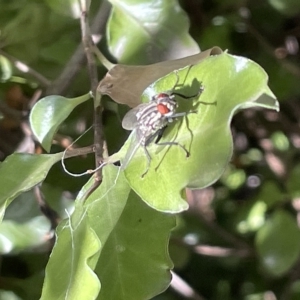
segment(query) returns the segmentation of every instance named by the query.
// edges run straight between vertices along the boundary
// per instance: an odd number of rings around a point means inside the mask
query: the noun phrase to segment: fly
[[[179,80],[177,72],[175,72],[177,79],[175,84],[171,91],[167,92],[163,92],[153,96],[150,102],[141,104],[129,111],[124,117],[122,121],[122,127],[127,130],[132,130],[131,139],[132,137],[131,143],[122,164],[121,168],[124,170],[132,159],[139,147],[142,147],[147,159],[147,167],[145,171],[142,175],[143,178],[147,173],[150,167],[151,157],[147,148],[150,143],[154,141],[158,145],[175,145],[180,147],[185,153],[187,158],[190,154],[189,152],[184,146],[177,142],[167,142],[159,143],[164,131],[167,127],[169,122],[173,122],[174,118],[183,117],[191,113],[196,113],[196,111],[183,112],[177,113],[176,110],[178,106],[177,102],[175,100],[175,95],[185,99],[191,99],[196,97],[203,92],[203,87],[200,87],[199,92],[195,95],[187,96],[174,92],[174,90]]]

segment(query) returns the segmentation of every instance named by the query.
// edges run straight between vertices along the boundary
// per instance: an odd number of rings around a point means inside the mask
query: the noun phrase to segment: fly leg
[[[179,81],[178,70],[174,70],[174,73],[176,77],[176,80],[174,85],[172,89],[171,90],[172,93],[170,94],[175,94],[173,93],[177,85],[178,86],[183,86],[184,84],[185,83],[179,84],[178,83]],[[184,77],[186,78],[189,72],[193,65],[189,65],[189,71],[188,69],[186,76]],[[184,82],[185,82],[186,79],[184,79],[183,83]]]
[[[147,166],[145,172],[141,175],[142,179],[148,172],[150,167],[151,160],[151,157],[147,149],[147,148],[146,144],[145,146],[143,146],[144,151],[146,155],[147,161]]]
[[[194,110],[196,111],[183,112],[174,114],[174,115],[168,118],[168,122],[172,122],[174,118],[181,117],[183,117],[189,114],[193,113],[197,113],[199,111]]]
[[[200,82],[200,87],[198,92],[196,93],[198,94],[187,96],[180,93],[174,92],[172,92],[172,95],[175,95],[180,97],[184,99],[190,99],[195,98],[201,95],[204,90],[204,88]]]
[[[194,95],[188,96],[178,93],[174,92],[173,91],[172,95],[175,95],[180,97],[184,99],[190,99],[195,98],[201,95],[204,90],[204,88],[201,84],[200,82],[200,87],[198,93]],[[196,103],[207,105],[216,105],[217,103],[216,101],[212,102],[199,101]]]
[[[161,143],[156,143],[157,145],[164,146],[168,145],[171,146],[179,146],[185,153],[187,158],[188,157],[190,156],[190,152],[185,148],[185,146],[177,142],[163,142]]]
[[[147,147],[156,137],[155,143],[160,140],[163,134],[163,133],[167,126],[164,126],[164,127],[158,130],[153,134],[147,138],[143,146],[144,151],[147,159],[147,166],[145,172],[141,175],[142,179],[148,172],[150,167],[151,160],[151,157],[147,148]]]
[[[167,127],[168,126],[165,126],[159,130],[155,142],[156,145],[162,145],[160,146],[168,145],[173,146],[171,145],[178,146],[186,153],[186,157],[189,157],[190,155],[189,151],[182,145],[180,143],[176,142],[165,142],[159,143],[159,142],[162,137],[164,132]]]

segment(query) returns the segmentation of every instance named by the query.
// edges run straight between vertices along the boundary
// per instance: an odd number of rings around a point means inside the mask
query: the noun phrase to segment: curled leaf
[[[212,48],[198,54],[175,60],[166,61],[154,64],[142,66],[116,65],[107,73],[103,80],[99,82],[98,90],[100,93],[109,95],[113,100],[121,104],[125,104],[131,107],[135,107],[141,103],[141,95],[146,88],[155,81],[173,71],[174,70],[182,68],[188,65],[194,65],[205,59],[211,55],[216,55],[222,53],[221,49],[217,47]]]

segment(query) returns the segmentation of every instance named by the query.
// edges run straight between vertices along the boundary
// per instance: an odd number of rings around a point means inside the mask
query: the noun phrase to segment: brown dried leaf
[[[218,47],[214,47],[198,54],[175,60],[165,61],[149,65],[141,66],[134,66],[117,64],[110,70],[107,73],[103,80],[99,82],[98,90],[101,94],[105,94],[109,96],[118,103],[127,105],[131,107],[135,107],[141,103],[140,97],[143,92],[151,83],[173,71],[189,65],[193,65],[198,63],[211,55],[220,55],[223,51]]]

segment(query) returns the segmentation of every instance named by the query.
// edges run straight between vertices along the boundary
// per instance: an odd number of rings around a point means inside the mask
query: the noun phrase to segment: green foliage
[[[57,131],[62,122],[66,119],[76,106],[86,101],[90,98],[89,94],[85,95],[71,99],[59,96],[49,96],[42,99],[34,106],[31,112],[30,117],[30,122],[33,133],[35,135],[46,151],[50,152],[50,149],[54,135]]]
[[[171,268],[172,264],[166,251],[171,229],[175,226],[174,217],[157,212],[144,204],[140,200],[130,189],[123,175],[115,167],[109,166],[104,169],[104,181],[98,190],[92,194],[83,206],[82,199],[77,199],[77,204],[71,217],[63,222],[57,230],[58,238],[47,267],[45,285],[43,290],[42,299],[74,299],[74,297],[87,297],[94,300],[99,292],[100,284],[92,270],[98,275],[101,283],[101,292],[98,299],[116,299],[120,298],[131,299],[145,299],[164,290],[170,279],[170,275],[167,271]],[[136,282],[135,289],[132,289],[132,281]],[[91,180],[84,189],[88,188],[92,184]],[[59,276],[56,275],[58,267],[60,269]],[[114,288],[110,288],[112,281]],[[87,290],[82,288],[83,283]]]
[[[15,153],[8,157],[4,162],[0,164],[0,171],[2,175],[0,178],[0,184],[3,188],[0,193],[1,219],[2,219],[6,208],[10,203],[13,200],[21,193],[27,191],[45,179],[49,170],[53,165],[55,163],[61,159],[61,154],[43,155],[19,154]]]
[[[120,63],[126,62],[128,64],[134,62],[134,64],[146,64],[150,62],[176,58],[198,53],[200,48],[188,34],[188,19],[176,0],[162,1],[155,1],[141,0],[143,1],[129,0],[122,1],[114,0],[110,0],[113,7],[107,26],[107,36],[110,52],[117,58]],[[141,53],[141,49],[146,47],[147,51]],[[170,48],[169,45],[175,45]]]
[[[300,231],[293,217],[284,211],[278,210],[269,218],[264,226],[257,232],[256,239],[256,245],[259,256],[265,269],[273,275],[280,276],[289,270],[295,263],[298,260],[300,252]]]
[[[202,1],[110,0],[111,10],[106,16],[107,4],[102,1],[0,0],[0,158],[0,200],[1,210],[0,241],[1,265],[0,298],[21,300],[84,299],[185,299],[189,297],[177,282],[181,277],[186,283],[192,299],[298,299],[300,294],[298,273],[300,253],[299,214],[299,104],[299,56],[297,35],[299,6],[297,1],[238,2],[230,0],[209,2]],[[142,178],[147,162],[143,148],[139,147],[124,170],[112,163],[124,162],[127,152],[136,141],[135,132],[130,135],[122,129],[121,123],[127,109],[150,101],[155,94],[172,90],[177,79],[176,72],[179,79],[175,91],[185,96],[196,95],[202,85],[204,92],[190,99],[184,99],[177,95],[178,112],[191,112],[169,124],[160,142],[177,142],[189,150],[189,158],[179,146],[149,144],[148,149],[151,159],[149,172]],[[75,148],[93,144],[93,131],[77,139],[90,125],[100,98],[105,146],[103,176],[99,186],[94,186],[96,177],[80,178],[67,175],[59,163],[64,149],[76,138]],[[94,38],[104,37],[97,46],[110,60],[120,63],[107,70],[96,60],[100,83],[96,94],[90,93],[91,81],[82,50],[80,26],[80,3],[90,7],[88,16]],[[74,173],[94,168],[93,158],[83,155],[66,160],[66,167]],[[272,91],[283,100],[281,116],[277,113],[279,105]],[[39,144],[49,153],[44,155]],[[206,50],[198,55],[199,48]]]
[[[270,5],[272,5],[275,9],[284,14],[289,15],[297,15],[300,11],[300,6],[299,1],[295,0],[269,0]]]
[[[0,253],[12,253],[38,246],[43,245],[45,235],[50,231],[50,225],[47,219],[45,221],[45,217],[39,216],[25,223],[19,223],[12,221],[8,220],[4,220],[1,225],[0,230],[0,235],[3,242],[0,245]],[[6,241],[10,240],[10,245]]]
[[[41,299],[73,299],[80,298],[95,299],[100,289],[100,283],[92,271],[91,258],[96,255],[100,247],[100,243],[95,234],[88,224],[88,220],[85,216],[87,211],[77,209],[72,215],[72,218],[63,221],[57,229],[57,240],[46,270],[46,276]],[[86,286],[83,290],[82,286]],[[56,272],[59,268],[59,273]]]
[[[178,99],[181,111],[197,111],[197,113],[188,115],[186,119],[175,123],[166,134],[162,141],[178,141],[189,149],[191,156],[186,158],[184,152],[178,147],[158,147],[154,145],[149,147],[149,152],[152,157],[150,169],[145,177],[141,179],[146,167],[146,159],[145,154],[141,148],[135,155],[133,160],[126,169],[125,173],[130,185],[148,205],[158,210],[169,212],[179,212],[188,208],[187,203],[181,197],[184,187],[201,188],[214,183],[222,174],[232,155],[232,141],[230,127],[231,118],[238,109],[249,106],[262,106],[277,109],[277,104],[275,100],[269,104],[264,101],[260,103],[256,101],[262,94],[269,94],[272,98],[272,93],[268,88],[266,75],[260,67],[252,62],[243,58],[231,56],[225,53],[218,56],[213,56],[194,66],[183,69],[178,72],[180,80],[178,84],[184,88],[177,90],[185,95],[194,95],[203,83],[204,91],[194,101]],[[171,90],[177,77],[172,73],[147,88],[142,96],[145,102],[150,101],[151,97],[161,91]],[[248,78],[252,78],[250,86]]]

